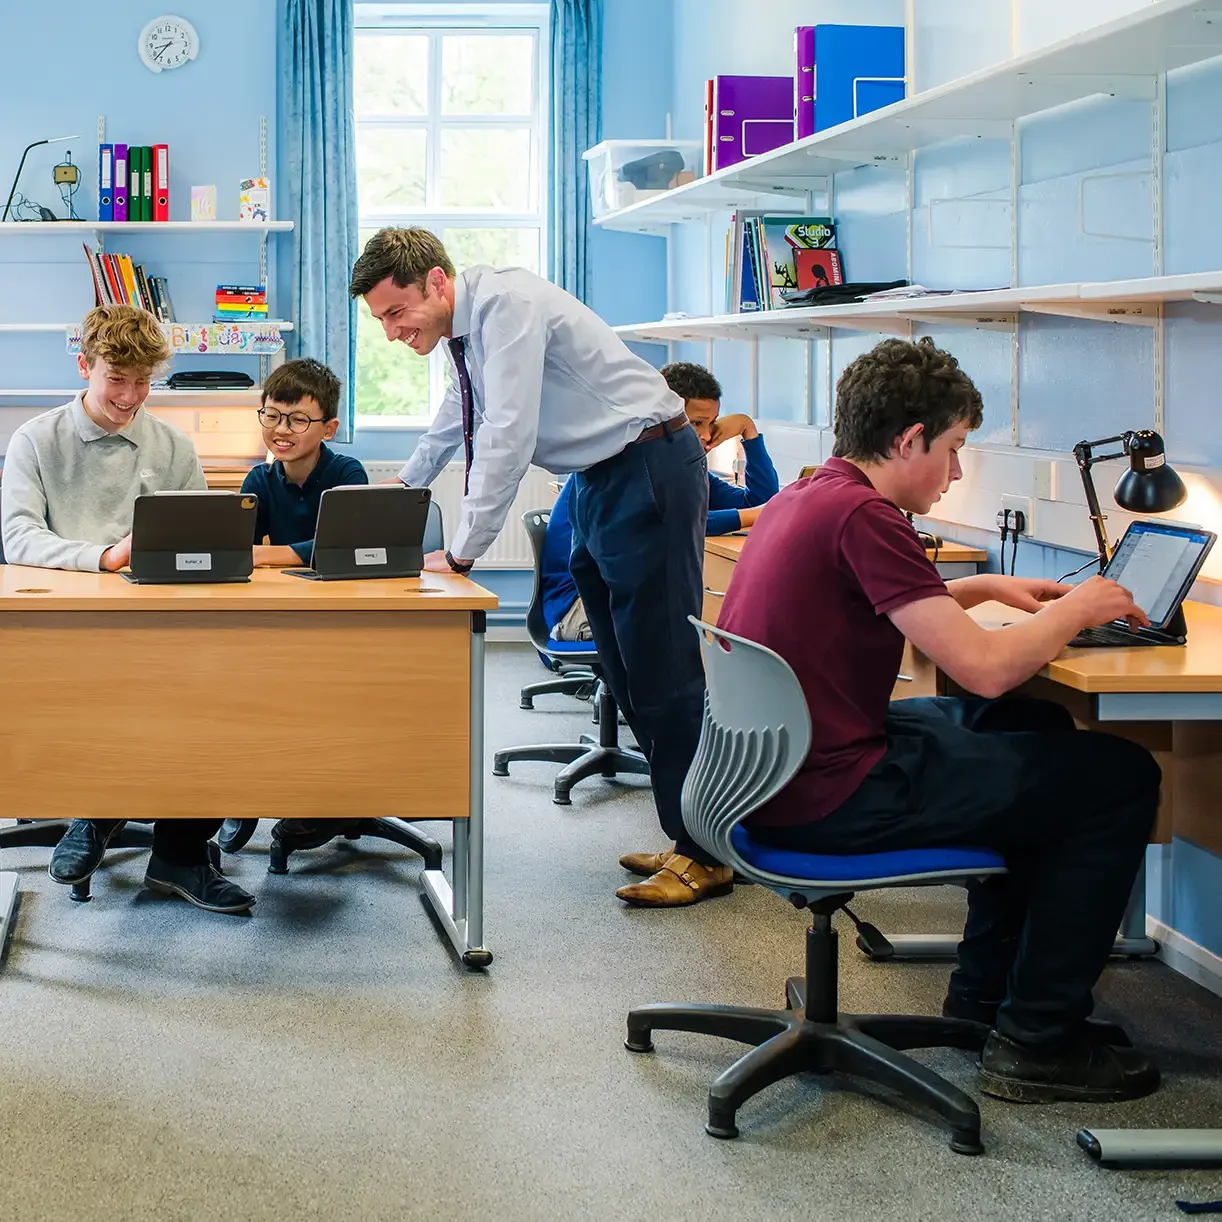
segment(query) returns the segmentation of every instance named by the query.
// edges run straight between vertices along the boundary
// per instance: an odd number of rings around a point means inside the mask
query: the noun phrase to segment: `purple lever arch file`
[[[795,138],[800,139],[813,135],[815,130],[815,26],[798,26],[794,32],[795,58],[794,104]]]
[[[792,77],[736,76],[716,76],[713,88],[714,107],[713,126],[713,169],[718,170],[791,142],[794,137],[794,82]]]

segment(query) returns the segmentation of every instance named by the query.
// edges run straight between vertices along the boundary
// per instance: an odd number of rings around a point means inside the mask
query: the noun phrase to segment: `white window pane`
[[[442,109],[445,114],[530,115],[533,109],[534,82],[532,68],[534,36],[528,34],[449,34],[443,38],[442,57]]]
[[[355,39],[354,73],[355,115],[408,115],[421,116],[427,114],[429,49],[429,36],[392,32],[358,33]]]
[[[427,135],[424,129],[365,125],[357,128],[357,171],[359,206],[361,211],[390,207],[423,205],[426,200]]]
[[[531,134],[529,128],[444,128],[441,133],[440,174],[441,205],[446,207],[477,208],[489,207],[515,211],[529,211],[533,204],[532,193]]]
[[[479,264],[484,264],[496,267],[517,266],[539,273],[540,231],[536,228],[492,228],[464,229],[448,228],[441,237],[457,271]]]
[[[419,356],[402,343],[387,341],[380,323],[373,319],[365,302],[358,302],[358,313],[355,412],[358,417],[411,417],[427,421],[432,415],[429,387],[429,360]]]

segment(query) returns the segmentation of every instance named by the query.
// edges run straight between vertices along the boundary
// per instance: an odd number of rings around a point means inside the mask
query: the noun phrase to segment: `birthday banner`
[[[159,325],[174,352],[229,356],[242,355],[270,355],[282,350],[284,343],[278,323],[269,322],[227,323],[163,323]],[[67,347],[69,353],[78,353],[80,348],[80,326],[68,328]]]

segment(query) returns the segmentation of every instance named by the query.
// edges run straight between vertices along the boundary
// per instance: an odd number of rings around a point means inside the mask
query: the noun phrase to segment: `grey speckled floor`
[[[1167,1081],[1154,1098],[1121,1108],[1021,1108],[983,1100],[987,1156],[973,1160],[951,1154],[935,1126],[861,1091],[802,1080],[775,1086],[741,1112],[742,1138],[723,1144],[702,1132],[706,1084],[736,1053],[736,1046],[706,1038],[660,1034],[656,1056],[635,1058],[621,1047],[626,1008],[644,1000],[720,1000],[777,1005],[784,977],[801,969],[803,918],[765,890],[741,887],[732,897],[680,912],[629,911],[613,900],[620,851],[661,846],[647,794],[637,783],[581,785],[567,810],[550,804],[550,766],[531,765],[488,785],[487,940],[497,959],[487,976],[457,967],[417,896],[418,859],[398,851],[327,849],[304,856],[286,878],[265,875],[267,826],[229,868],[260,897],[253,920],[210,916],[142,892],[143,853],[118,851],[96,881],[96,902],[77,908],[45,875],[46,850],[6,851],[4,865],[23,877],[15,939],[0,975],[0,1218],[333,1219],[771,1218],[832,1219],[1149,1219],[1178,1217],[1175,1198],[1222,1198],[1222,1173],[1116,1173],[1093,1166],[1072,1141],[1080,1125],[1222,1125],[1222,1001],[1154,963],[1111,967],[1099,991],[1101,1008],[1158,1053]],[[517,686],[540,673],[526,649],[498,646],[489,650],[489,746],[572,737],[589,725],[581,705],[553,696],[534,714],[517,710]],[[946,967],[864,963],[844,936],[841,1000],[846,1009],[935,1012],[947,977]],[[960,894],[944,890],[862,896],[859,908],[885,929],[942,930],[960,919]],[[967,1054],[927,1054],[939,1071],[974,1091]]]

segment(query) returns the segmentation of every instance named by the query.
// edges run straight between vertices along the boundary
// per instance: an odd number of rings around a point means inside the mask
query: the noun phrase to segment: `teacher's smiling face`
[[[450,336],[453,316],[453,290],[446,273],[435,266],[427,274],[422,284],[397,285],[389,275],[363,296],[373,316],[381,323],[388,341],[405,343],[421,356],[428,355],[442,339]]]

